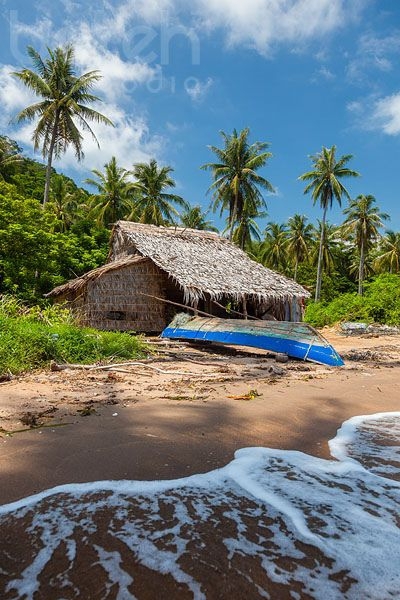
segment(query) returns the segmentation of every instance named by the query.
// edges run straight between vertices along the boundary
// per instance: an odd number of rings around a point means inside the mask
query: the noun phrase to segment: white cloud
[[[12,65],[2,65],[0,68],[0,104],[2,108],[0,115],[0,125],[3,129],[8,127],[10,120],[14,118],[20,110],[37,101],[37,97],[31,92],[11,74],[16,70]]]
[[[393,68],[393,61],[400,53],[400,31],[395,31],[384,37],[378,37],[372,34],[365,34],[359,38],[356,55],[348,62],[347,75],[352,82],[370,83],[373,85],[377,82],[371,76],[371,71],[390,72]]]
[[[199,104],[203,102],[210,89],[214,83],[212,78],[207,78],[204,82],[194,77],[186,79],[185,84],[185,90],[186,92],[194,103]]]
[[[297,45],[313,39],[322,37],[338,28],[343,27],[353,20],[362,9],[362,3],[358,0],[295,0],[248,0],[244,2],[240,0],[195,0],[194,5],[203,24],[210,29],[221,28],[226,31],[228,43],[233,46],[243,44],[254,48],[262,54],[268,54],[275,45],[288,43]]]
[[[125,100],[127,94],[132,92],[136,86],[144,84],[152,80],[156,75],[158,70],[144,63],[137,61],[124,61],[118,53],[111,51],[97,41],[91,28],[88,24],[83,23],[71,39],[74,47],[77,64],[83,71],[96,70],[100,71],[102,78],[98,83],[97,86],[103,93],[108,101]]]
[[[347,110],[351,113],[354,125],[358,128],[368,131],[380,131],[385,134],[390,135],[400,135],[400,91],[391,95],[378,97],[375,93],[361,99],[352,101],[347,104]]]
[[[372,115],[372,121],[374,128],[378,128],[388,135],[396,135],[400,134],[400,92],[399,92],[392,95],[379,99],[375,104]]]

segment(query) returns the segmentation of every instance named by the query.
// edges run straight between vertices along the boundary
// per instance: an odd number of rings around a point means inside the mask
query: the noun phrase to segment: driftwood
[[[169,371],[147,364],[138,362],[129,362],[105,365],[92,365],[70,364],[59,364],[52,362],[50,366],[52,371],[59,371],[68,369],[85,370],[91,371],[96,370],[116,370],[126,366],[138,366],[150,369],[162,374],[172,375],[208,377],[211,375],[220,375],[215,373],[195,373],[191,372]],[[119,371],[121,372],[125,372],[129,373],[129,371]]]

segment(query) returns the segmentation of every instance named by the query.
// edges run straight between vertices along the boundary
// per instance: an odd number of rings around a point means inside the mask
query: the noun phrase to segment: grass
[[[33,307],[29,309],[13,297],[3,295],[0,299],[0,376],[7,373],[18,374],[48,365],[51,360],[61,363],[92,363],[108,360],[133,359],[145,357],[148,350],[142,338],[129,333],[107,332],[78,326],[69,311],[56,305],[45,308]]]

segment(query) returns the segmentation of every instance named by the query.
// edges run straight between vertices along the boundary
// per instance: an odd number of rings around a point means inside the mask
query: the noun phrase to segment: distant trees
[[[17,164],[15,163],[21,162],[22,158],[20,154],[21,150],[17,143],[6,136],[0,136],[0,179],[6,179],[8,172],[9,172],[8,167]]]
[[[180,215],[180,219],[183,226],[199,230],[206,230],[216,232],[219,230],[212,224],[212,221],[207,220],[207,213],[202,212],[201,206],[197,205],[198,206],[188,206]]]
[[[133,165],[131,170],[121,167],[114,156],[101,169],[94,169],[86,182],[94,188],[94,195],[80,188],[69,178],[51,169],[49,198],[43,211],[41,207],[46,167],[35,160],[24,157],[17,143],[0,135],[0,210],[0,293],[15,293],[28,300],[35,299],[55,285],[104,263],[107,254],[110,225],[120,218],[157,225],[181,224],[185,228],[216,230],[200,205],[192,206],[174,192],[173,167],[159,165],[155,159]],[[373,196],[361,195],[349,201],[343,212],[342,224],[334,225],[322,219],[314,225],[302,214],[294,214],[284,223],[269,222],[262,232],[258,224],[262,209],[250,194],[249,201],[240,203],[240,217],[235,218],[233,230],[228,215],[227,230],[235,243],[264,265],[295,279],[310,290],[315,287],[319,267],[324,273],[324,279],[320,279],[319,298],[326,301],[348,292],[363,291],[380,274],[400,275],[400,233],[395,231],[381,233],[386,216],[379,208]],[[320,198],[325,184],[323,164],[316,161],[307,187]],[[335,178],[349,171],[346,161],[333,157]],[[322,196],[325,216],[332,202],[337,200],[332,182],[332,196]],[[215,195],[213,204],[222,199]],[[346,194],[339,185],[338,193]],[[324,149],[330,154],[332,149]]]
[[[319,301],[321,292],[322,272],[322,258],[324,239],[326,217],[328,208],[331,208],[335,199],[340,206],[343,195],[350,199],[349,193],[340,180],[346,177],[359,177],[358,173],[350,169],[346,166],[351,159],[353,155],[344,155],[340,158],[336,158],[336,145],[329,148],[323,147],[320,153],[310,157],[313,164],[312,170],[302,174],[298,179],[309,182],[304,190],[305,194],[311,191],[314,204],[319,203],[323,211],[323,215],[321,223],[321,231],[317,271],[317,278],[315,292],[315,302]]]
[[[33,47],[29,46],[27,50],[33,64],[33,70],[26,68],[14,74],[22,83],[36,94],[42,100],[23,109],[16,117],[17,122],[38,120],[33,134],[34,150],[41,149],[43,157],[47,159],[46,177],[43,200],[43,205],[48,201],[53,157],[57,158],[64,154],[69,146],[73,147],[78,160],[82,159],[84,155],[82,145],[83,137],[79,130],[78,126],[83,130],[89,132],[97,143],[97,139],[89,124],[90,121],[112,125],[109,119],[89,106],[101,99],[91,93],[94,85],[101,77],[99,71],[93,71],[77,76],[74,64],[74,49],[69,45],[64,48],[58,47],[54,51],[48,48],[48,57],[44,60]]]
[[[262,212],[267,210],[266,202],[259,188],[273,193],[274,189],[270,182],[258,173],[272,155],[267,149],[270,145],[266,142],[255,142],[251,145],[248,139],[250,130],[246,128],[239,132],[235,128],[231,135],[221,132],[223,140],[223,148],[212,146],[208,147],[217,156],[217,162],[203,164],[201,168],[210,171],[214,180],[209,189],[213,194],[213,210],[220,208],[221,214],[227,210],[228,214],[227,222],[229,233],[229,240],[233,239],[235,225],[242,229],[242,233],[236,237],[242,240],[248,237],[250,223]],[[240,245],[244,248],[243,240]]]
[[[400,273],[400,232],[396,232],[389,230],[381,239],[378,246],[378,252],[374,262],[374,265],[378,272],[388,271],[390,273],[396,274]]]
[[[387,220],[390,216],[385,213],[380,212],[376,204],[376,199],[371,195],[360,195],[355,199],[350,201],[349,206],[343,211],[346,218],[342,227],[344,236],[353,241],[359,253],[358,290],[359,295],[363,295],[363,283],[367,257],[373,242],[377,240],[379,236],[379,228],[383,226],[383,220]]]
[[[155,159],[151,159],[148,163],[138,163],[134,165],[132,172],[135,180],[132,186],[136,196],[134,206],[129,218],[138,222],[157,225],[164,225],[173,224],[179,217],[179,213],[173,204],[187,211],[190,208],[188,204],[181,196],[168,192],[168,188],[174,188],[176,184],[170,174],[173,172],[173,168],[169,166],[160,167]]]
[[[128,181],[129,171],[117,165],[116,157],[112,157],[110,161],[104,165],[104,173],[95,168],[92,171],[96,178],[88,178],[84,181],[97,189],[97,194],[92,196],[90,201],[91,213],[98,223],[106,227],[110,228],[117,220],[125,218],[132,209],[133,203],[133,184]]]
[[[298,265],[308,258],[310,250],[313,240],[314,228],[308,221],[307,216],[296,214],[289,218],[287,225],[287,252],[294,267],[293,278],[297,282]]]

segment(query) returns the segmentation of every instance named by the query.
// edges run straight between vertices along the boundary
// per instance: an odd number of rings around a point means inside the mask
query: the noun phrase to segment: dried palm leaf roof
[[[97,279],[106,273],[126,267],[135,264],[149,260],[148,258],[136,255],[114,261],[92,270],[82,276],[69,281],[66,283],[56,287],[47,294],[45,294],[45,297],[55,297],[61,295],[65,295],[74,294],[80,292],[84,286],[86,286],[88,282],[93,281]]]
[[[309,297],[309,292],[294,281],[267,268],[252,260],[238,247],[216,233],[185,228],[171,227],[160,227],[124,221],[118,221],[113,228],[109,260],[114,261],[136,253],[149,258],[161,269],[165,272],[184,290],[185,302],[195,301],[208,295],[214,300],[228,295],[238,300],[252,297],[260,300],[288,300],[294,297],[299,298]]]

